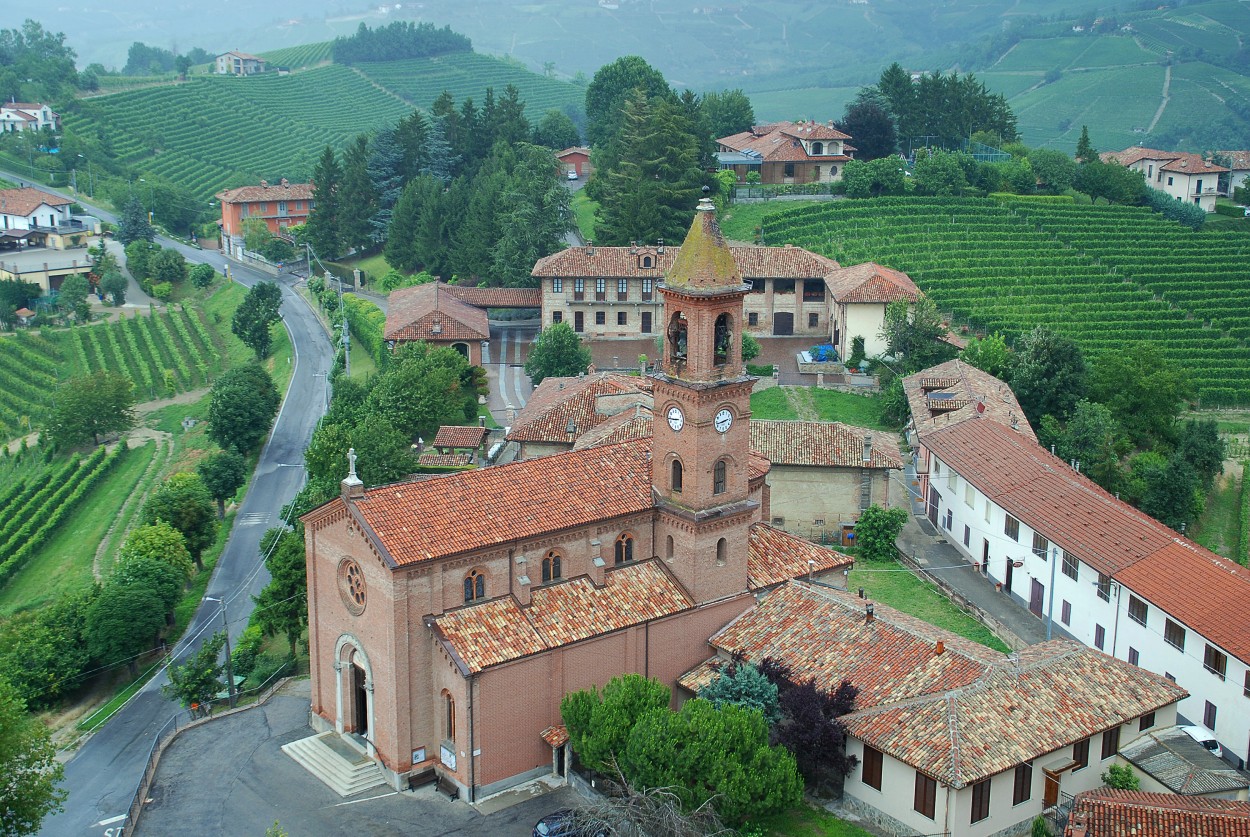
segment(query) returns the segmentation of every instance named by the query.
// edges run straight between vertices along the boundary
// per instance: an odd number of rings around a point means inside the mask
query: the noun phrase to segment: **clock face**
[[[668,424],[674,432],[680,431],[684,425],[684,415],[681,409],[677,406],[673,406],[668,410],[667,417]]]
[[[724,433],[730,428],[733,422],[733,416],[729,409],[722,409],[714,416],[714,426],[717,432]]]

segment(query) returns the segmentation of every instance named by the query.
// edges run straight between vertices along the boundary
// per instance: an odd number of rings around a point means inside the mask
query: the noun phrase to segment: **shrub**
[[[169,282],[160,282],[152,285],[151,290],[152,296],[161,301],[167,301],[171,298],[173,290],[173,285]]]

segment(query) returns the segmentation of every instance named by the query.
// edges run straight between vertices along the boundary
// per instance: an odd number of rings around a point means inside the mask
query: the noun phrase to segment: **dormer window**
[[[825,153],[824,148],[824,143],[817,141],[812,143],[811,149],[812,147],[811,153],[814,155],[822,155]]]
[[[654,267],[654,257],[650,255],[642,255],[639,260],[639,267],[645,269],[650,269]]]

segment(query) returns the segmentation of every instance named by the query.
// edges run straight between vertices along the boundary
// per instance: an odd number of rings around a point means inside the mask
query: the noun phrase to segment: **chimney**
[[[935,655],[942,655],[945,650],[944,642],[942,640],[938,640],[936,643],[934,651],[935,651]]]
[[[529,605],[531,598],[532,584],[527,572],[527,557],[523,554],[515,556],[514,561],[516,565],[514,595],[519,605],[524,606]]]
[[[866,467],[871,462],[872,458],[872,438],[871,434],[865,434],[863,444],[863,462]]]
[[[874,611],[874,604],[870,602],[866,604],[865,617],[865,624],[868,625],[872,624],[875,620]]]
[[[602,542],[597,538],[590,541],[589,550],[590,563],[589,574],[591,580],[595,587],[600,588],[604,586],[606,562],[602,554]]]
[[[663,254],[665,251],[664,239],[659,237],[658,241],[657,250],[658,253]]]
[[[593,240],[587,240],[587,254],[591,256],[595,254],[594,244]]]

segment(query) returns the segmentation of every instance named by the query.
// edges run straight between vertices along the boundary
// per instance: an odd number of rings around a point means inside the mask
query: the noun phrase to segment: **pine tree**
[[[339,194],[342,178],[342,171],[331,147],[326,146],[312,174],[314,207],[306,224],[306,235],[315,252],[322,258],[331,259],[339,255],[341,247],[338,231]]]
[[[1098,152],[1092,145],[1086,125],[1082,125],[1082,131],[1077,145],[1075,157],[1078,162],[1083,164],[1095,162],[1099,160]]]
[[[396,203],[401,195],[404,183],[404,151],[397,138],[397,129],[385,129],[376,134],[370,143],[367,171],[376,199],[376,208],[370,220],[374,240],[385,240]]]
[[[126,245],[139,240],[152,242],[155,238],[155,231],[149,222],[147,213],[136,196],[132,196],[125,205],[116,235],[117,240]]]
[[[340,246],[345,249],[364,250],[374,243],[373,228],[371,221],[376,211],[377,199],[368,171],[369,153],[367,136],[361,133],[344,152],[342,181],[337,198],[337,229]]]
[[[409,116],[401,120],[394,129],[394,138],[401,151],[402,161],[400,167],[403,182],[405,183],[418,176],[422,168],[427,162],[424,156],[429,123],[419,110],[414,110]]]
[[[433,120],[427,132],[423,156],[426,164],[419,170],[419,174],[431,176],[444,186],[450,183],[461,162],[461,158],[455,151],[449,136],[449,127],[455,120],[451,117],[444,117]]]

